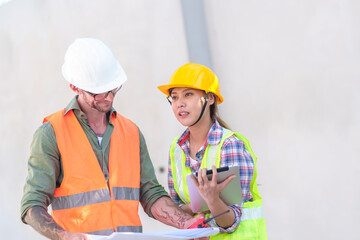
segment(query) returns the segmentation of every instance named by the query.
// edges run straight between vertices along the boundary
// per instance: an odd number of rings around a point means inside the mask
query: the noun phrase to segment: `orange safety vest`
[[[49,121],[54,129],[63,165],[64,177],[60,187],[55,189],[54,198],[52,205],[52,215],[56,223],[61,227],[70,232],[77,232],[101,235],[109,235],[113,232],[142,232],[142,225],[138,213],[140,190],[140,155],[139,132],[137,127],[133,122],[118,114],[110,116],[114,127],[110,142],[109,163],[109,182],[107,183],[90,143],[74,113],[70,111],[64,115],[65,109],[44,118],[44,122]]]

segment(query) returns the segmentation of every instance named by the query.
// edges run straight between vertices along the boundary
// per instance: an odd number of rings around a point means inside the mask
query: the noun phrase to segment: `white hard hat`
[[[68,48],[65,55],[64,63],[62,67],[62,73],[64,77],[68,82],[81,89],[89,92],[97,94],[106,92],[121,86],[127,79],[127,77],[122,67],[106,44],[99,40],[91,38],[82,38],[74,41]]]

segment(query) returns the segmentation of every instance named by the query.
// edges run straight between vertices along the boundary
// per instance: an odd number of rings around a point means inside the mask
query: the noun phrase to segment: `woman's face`
[[[172,109],[177,120],[184,126],[191,126],[198,119],[205,101],[205,95],[204,91],[196,89],[190,88],[186,88],[182,87],[180,88],[174,88],[171,93],[170,98],[171,96],[171,103]],[[205,111],[203,115],[206,115]]]

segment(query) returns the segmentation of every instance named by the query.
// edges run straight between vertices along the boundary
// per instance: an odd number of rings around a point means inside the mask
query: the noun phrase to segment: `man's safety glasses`
[[[122,86],[121,86],[117,88],[107,92],[99,94],[94,94],[87,91],[84,91],[93,97],[95,101],[100,101],[106,99],[111,92],[114,97],[116,93],[120,90]]]

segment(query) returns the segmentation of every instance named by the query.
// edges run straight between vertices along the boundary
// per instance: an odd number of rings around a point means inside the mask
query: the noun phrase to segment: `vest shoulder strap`
[[[178,142],[179,136],[174,139],[174,140],[171,146],[170,151],[170,156],[172,175],[173,180],[174,184],[174,188],[178,194],[180,198],[184,203],[188,203],[190,202],[190,198],[188,192],[189,191],[183,191],[183,189],[187,189],[187,187],[186,176],[191,173],[191,169],[186,167],[186,165],[185,167],[186,157],[183,151],[177,142]]]
[[[236,132],[232,132],[231,130],[223,128],[223,135],[219,145],[211,145],[207,148],[212,148],[210,149],[209,149],[207,155],[204,155],[202,165],[209,166],[213,164],[218,168],[220,167],[221,153],[222,148],[225,140],[232,136],[233,135],[243,142],[245,146],[245,148],[250,154],[253,160],[254,164],[254,168],[252,180],[250,186],[250,190],[255,201],[256,200],[261,199],[257,187],[256,179],[257,177],[257,158],[254,153],[247,138],[246,138],[241,134]]]

